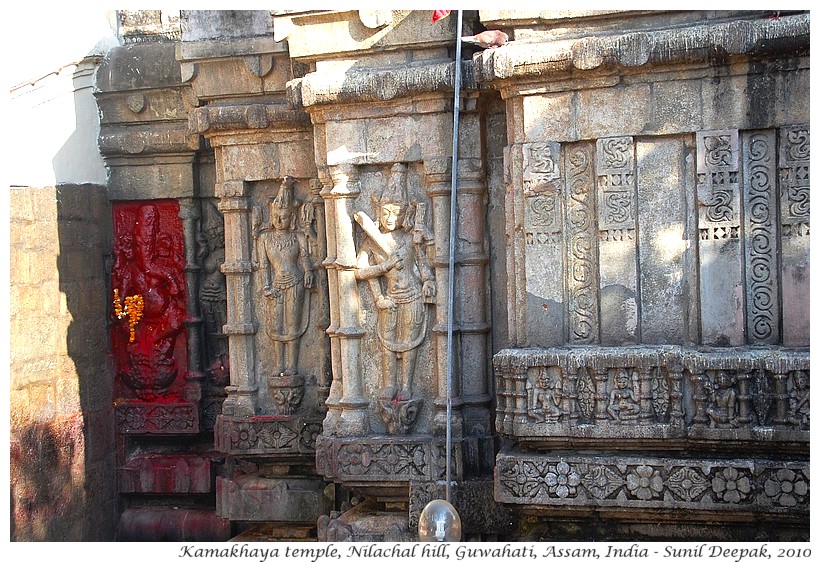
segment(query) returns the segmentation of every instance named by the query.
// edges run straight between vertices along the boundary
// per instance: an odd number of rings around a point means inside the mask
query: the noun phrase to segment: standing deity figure
[[[306,332],[309,319],[309,293],[305,290],[313,288],[314,272],[307,239],[304,233],[297,229],[297,212],[301,204],[294,196],[294,179],[288,176],[284,178],[277,195],[269,201],[270,225],[259,233],[257,241],[257,254],[263,274],[263,293],[271,302],[271,311],[266,330],[274,345],[274,367],[272,376],[295,376],[298,369],[300,337]]]
[[[353,217],[367,235],[357,259],[356,279],[368,282],[378,311],[377,334],[382,347],[381,369],[384,376],[380,398],[403,402],[411,400],[418,350],[426,335],[427,317],[425,302],[432,302],[436,292],[432,269],[428,261],[425,246],[432,237],[424,231],[422,214],[416,211],[415,221],[411,220],[406,192],[407,164],[397,163],[392,167],[388,183],[377,203],[378,211],[378,227],[366,213],[358,210]],[[403,419],[402,426],[412,425],[412,420]]]
[[[227,322],[227,308],[226,279],[221,267],[225,259],[224,236],[224,223],[217,208],[211,203],[206,203],[203,230],[200,234],[198,258],[202,265],[202,276],[200,282],[200,303],[206,334],[208,365],[209,372],[221,380],[226,377],[228,366],[228,353],[227,338],[222,332],[223,327]]]

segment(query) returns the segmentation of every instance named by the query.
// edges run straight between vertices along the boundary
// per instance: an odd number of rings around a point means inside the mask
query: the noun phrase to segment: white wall
[[[13,7],[7,21],[8,33],[4,64],[4,75],[9,93],[6,109],[10,126],[6,133],[5,172],[9,186],[42,187],[70,183],[106,183],[106,173],[96,145],[99,126],[96,105],[92,94],[93,64],[89,66],[87,55],[103,55],[117,42],[109,20],[113,14],[102,9],[74,4],[64,8],[39,8],[35,5],[21,3],[20,7]],[[79,66],[75,64],[85,59],[86,63]]]

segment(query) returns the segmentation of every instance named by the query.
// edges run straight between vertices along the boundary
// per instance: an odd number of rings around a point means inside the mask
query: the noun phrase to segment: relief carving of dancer
[[[396,164],[392,167],[388,184],[378,202],[378,227],[365,212],[357,211],[353,217],[368,236],[358,256],[356,279],[367,282],[378,310],[377,335],[382,347],[381,368],[383,379],[378,403],[389,432],[403,433],[408,431],[414,423],[421,400],[413,400],[413,386],[419,347],[427,335],[427,315],[425,303],[432,302],[436,293],[432,270],[426,256],[425,246],[431,238],[421,225],[422,218],[417,211],[416,221],[410,220],[406,190],[407,164]]]

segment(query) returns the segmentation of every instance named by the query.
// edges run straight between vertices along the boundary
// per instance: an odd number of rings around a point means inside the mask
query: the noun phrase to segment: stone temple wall
[[[85,541],[114,540],[118,507],[115,470],[112,462],[115,448],[112,405],[113,391],[107,341],[105,257],[110,249],[110,221],[104,187],[92,185],[62,185],[58,188],[12,189],[10,199],[10,276],[13,281],[10,292],[10,415],[11,539],[17,541]]]
[[[99,68],[95,93],[101,116],[99,147],[108,167],[112,230],[110,281],[99,307],[108,309],[117,489],[122,506],[117,535],[125,540],[415,540],[420,511],[430,499],[444,497],[446,475],[469,540],[668,539],[807,540],[809,504],[809,12],[603,12],[465,11],[464,36],[487,28],[505,31],[510,41],[495,49],[465,48],[458,66],[454,58],[455,14],[434,23],[428,10],[350,10],[346,11],[191,11],[131,14],[132,39],[108,55]],[[461,81],[458,159],[452,160],[455,72]]]

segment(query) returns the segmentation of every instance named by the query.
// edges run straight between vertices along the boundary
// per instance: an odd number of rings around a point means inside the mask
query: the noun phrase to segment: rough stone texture
[[[274,478],[264,477],[253,474],[248,474],[229,479],[218,477],[216,482],[217,500],[217,513],[226,519],[244,521],[270,521],[314,524],[318,518],[329,511],[328,499],[323,493],[325,485],[321,480],[298,478]]]
[[[433,25],[426,10],[295,11],[182,12],[183,42],[171,45],[178,22],[159,11],[125,14],[129,41],[103,61],[96,92],[102,121],[99,146],[109,168],[110,200],[179,199],[185,246],[189,344],[188,405],[166,404],[155,411],[91,406],[111,403],[107,385],[84,385],[107,369],[98,359],[105,352],[104,321],[83,323],[74,311],[105,311],[105,279],[47,277],[54,264],[64,272],[104,271],[103,253],[82,251],[107,242],[85,223],[85,208],[65,202],[63,220],[75,226],[59,250],[16,227],[50,221],[52,201],[19,200],[12,214],[13,275],[42,281],[13,287],[13,334],[24,333],[49,355],[20,350],[12,368],[13,427],[34,428],[12,439],[12,486],[44,521],[56,495],[39,495],[30,472],[15,469],[32,457],[66,467],[46,489],[62,489],[67,474],[83,473],[113,484],[110,440],[81,438],[82,426],[121,436],[120,458],[126,501],[119,537],[128,540],[222,540],[230,525],[213,511],[214,496],[193,451],[213,446],[228,459],[219,477],[218,510],[233,520],[277,521],[304,539],[315,517],[319,540],[411,540],[420,502],[436,494],[444,476],[453,88],[458,67],[462,81],[454,292],[454,471],[472,538],[621,538],[805,539],[808,535],[809,319],[809,12],[669,11],[481,11],[483,24],[509,32],[511,43],[452,62],[453,17]],[[199,291],[203,229],[219,221],[203,210],[213,203],[224,225],[224,246],[209,247],[209,267],[220,274],[227,317],[203,334]],[[413,215],[405,230],[381,225],[379,197],[393,188]],[[329,506],[317,473],[369,499]],[[28,317],[68,310],[74,330],[64,339]],[[385,327],[386,310],[400,310],[420,331],[396,337]],[[414,364],[416,377],[399,393],[390,366]],[[82,534],[55,516],[48,522],[72,539]],[[217,339],[230,347],[217,362],[207,349]],[[92,376],[49,377],[48,373],[73,373],[85,361]],[[143,491],[175,489],[152,505]],[[465,35],[480,23],[470,10]]]
[[[228,540],[231,536],[231,526],[229,520],[217,516],[212,510],[163,507],[140,507],[125,510],[121,516],[117,536],[117,541],[128,542],[189,542],[193,541],[206,542],[220,542]]]
[[[17,541],[110,540],[114,538],[117,503],[115,470],[111,462],[114,453],[113,414],[113,379],[106,348],[106,304],[103,259],[110,247],[110,218],[103,188],[91,185],[63,185],[57,188],[11,190],[11,326],[9,346],[11,353],[11,539]]]

